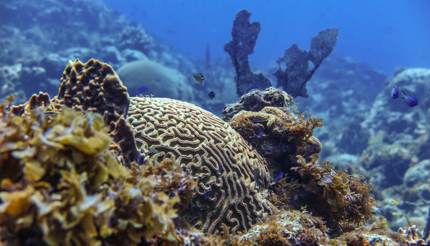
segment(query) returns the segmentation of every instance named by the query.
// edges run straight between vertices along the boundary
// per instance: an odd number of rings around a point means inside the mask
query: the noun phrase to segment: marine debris
[[[288,111],[291,97],[281,91],[271,88],[263,92],[253,92],[248,95],[268,95],[266,103],[277,102],[279,108],[274,105],[262,108],[255,112],[238,111],[229,123],[192,104],[171,99],[148,97],[129,97],[126,88],[110,66],[97,60],[92,59],[85,63],[76,61],[69,63],[63,74],[58,95],[50,99],[47,93],[34,94],[25,104],[13,105],[8,100],[0,108],[0,242],[9,245],[32,243],[54,245],[98,244],[109,245],[125,244],[136,245],[221,245],[268,244],[287,245],[328,243],[335,245],[349,240],[341,238],[349,232],[360,236],[362,245],[368,245],[376,237],[381,242],[388,242],[397,236],[399,242],[418,240],[413,230],[395,233],[386,228],[369,235],[364,223],[371,218],[372,199],[367,185],[359,179],[342,172],[337,172],[323,162],[318,162],[319,142],[312,135],[313,128],[321,123]],[[264,145],[268,138],[257,144],[257,138],[248,138],[244,133],[255,130],[259,123],[270,136],[291,136],[277,139],[290,151],[282,158],[273,160],[259,153],[258,144]],[[250,125],[244,124],[240,131],[233,129],[235,119],[249,117]],[[273,184],[276,168],[285,174]],[[131,149],[141,156],[129,155]],[[270,100],[274,94],[279,100]],[[255,121],[259,117],[265,121]]]
[[[327,29],[318,33],[318,35],[311,40],[311,47],[309,52],[302,50],[295,44],[285,51],[285,55],[277,60],[279,68],[275,73],[277,80],[277,86],[283,88],[287,93],[293,97],[299,97],[297,96],[307,97],[306,84],[312,77],[323,61],[332,51],[336,45],[338,29]],[[251,14],[245,10],[241,10],[236,16],[233,24],[232,33],[232,40],[225,45],[224,49],[230,56],[236,72],[235,81],[236,81],[237,93],[240,96],[248,92],[253,89],[264,89],[274,84],[261,73],[256,74],[251,71],[248,56],[253,53],[260,30],[260,24],[257,22],[250,23],[249,18]]]

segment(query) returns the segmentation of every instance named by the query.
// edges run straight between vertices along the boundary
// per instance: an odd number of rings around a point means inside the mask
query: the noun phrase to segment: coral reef
[[[137,146],[143,155],[154,158],[157,162],[167,158],[176,159],[187,173],[193,176],[197,183],[197,190],[190,207],[184,215],[191,224],[209,233],[221,233],[226,230],[232,233],[248,229],[254,224],[260,221],[272,212],[272,206],[264,196],[264,192],[272,181],[264,159],[244,141],[242,137],[225,122],[212,114],[191,104],[170,99],[143,97],[132,97],[127,119],[136,131]]]
[[[425,92],[429,90],[430,70],[417,68],[399,70],[390,80],[383,91],[377,97],[367,118],[363,123],[364,127],[368,129],[371,135],[368,146],[360,157],[360,163],[369,174],[371,183],[377,188],[377,196],[380,201],[380,213],[389,219],[391,226],[396,229],[409,222],[423,228],[425,224],[425,219],[430,198],[428,194],[428,172],[426,167],[429,159],[428,146],[430,128],[428,122],[429,108],[430,102]],[[401,103],[391,99],[390,92],[395,85],[416,94],[420,101],[420,107],[412,109]]]
[[[321,126],[321,121],[313,118],[306,120],[303,115],[296,114],[289,112],[283,100],[276,102],[280,107],[267,106],[256,112],[246,111],[238,111],[228,123],[235,129],[268,161],[269,167],[274,177],[281,175],[281,179],[275,178],[271,200],[277,207],[291,207],[296,208],[306,207],[314,214],[321,217],[327,224],[333,234],[353,230],[355,226],[359,225],[371,217],[371,208],[373,204],[373,200],[370,195],[370,188],[359,179],[342,172],[336,172],[327,164],[318,164],[317,159],[321,148],[321,144],[318,139],[312,136],[314,128]],[[263,92],[254,92],[241,98],[242,103],[252,95],[259,95]],[[287,100],[288,104],[293,104],[292,100]],[[266,91],[276,91],[271,88]],[[261,108],[257,103],[256,109]],[[236,105],[243,105],[241,102]]]
[[[317,245],[326,244],[329,242],[329,238],[326,232],[327,229],[322,221],[312,216],[305,212],[293,211],[286,211],[273,215],[267,222],[255,226],[242,235],[241,235],[234,241],[233,245],[284,245],[288,246],[293,245]]]
[[[318,33],[318,35],[312,39],[309,53],[303,50],[302,50],[295,44],[286,50],[283,57],[279,58],[277,62],[280,68],[275,73],[278,82],[278,86],[282,87],[288,94],[294,97],[306,97],[308,96],[306,88],[306,83],[310,80],[321,64],[324,59],[330,54],[336,45],[338,30],[336,29],[327,29]]]
[[[340,233],[354,230],[357,226],[362,224],[371,217],[373,203],[373,199],[370,194],[370,190],[369,186],[363,183],[360,179],[342,172],[337,172],[327,163],[320,164],[313,161],[307,163],[303,157],[299,157],[298,160],[299,165],[292,168],[291,181],[287,180],[285,187],[280,186],[280,190],[275,194],[283,194],[289,198],[289,204],[297,208],[305,206],[316,216],[321,216],[327,224],[330,229],[332,234],[337,235]]]
[[[135,26],[112,10],[108,9],[102,1],[92,1],[78,0],[71,2],[42,0],[37,3],[12,0],[0,3],[0,15],[3,21],[0,30],[1,39],[0,44],[0,70],[12,70],[12,76],[0,77],[1,85],[14,85],[14,91],[26,94],[17,98],[22,102],[27,97],[38,91],[48,92],[51,96],[56,94],[59,78],[66,62],[76,59],[87,60],[93,57],[104,60],[116,68],[120,67],[126,63],[147,58],[188,75],[196,68],[185,58],[174,53],[151,36],[140,26]],[[4,95],[8,95],[8,92],[4,91]]]
[[[247,10],[238,11],[233,24],[232,33],[232,40],[225,45],[224,49],[230,56],[236,72],[236,89],[239,96],[244,94],[253,89],[263,89],[269,87],[271,84],[269,80],[261,73],[257,74],[253,73],[249,63],[248,56],[253,53],[257,38],[260,31],[260,24],[257,22],[250,23],[249,18],[251,14]]]
[[[359,157],[366,148],[370,138],[370,133],[368,128],[363,123],[367,117],[374,101],[378,94],[384,87],[386,77],[365,64],[359,63],[349,58],[342,58],[334,56],[329,56],[322,64],[307,87],[311,97],[305,98],[295,98],[296,103],[301,110],[309,113],[315,117],[322,118],[324,122],[324,127],[316,129],[315,134],[324,144],[321,154],[322,158],[331,160],[335,166],[347,170],[353,168],[364,174],[365,173],[362,167],[352,164],[358,162]]]
[[[109,130],[112,136],[120,150],[121,160],[123,164],[127,165],[133,161],[141,163],[143,159],[141,155],[137,150],[134,139],[132,130],[125,120],[129,105],[129,98],[127,89],[114,71],[111,66],[94,59],[90,59],[87,63],[83,63],[78,60],[69,63],[62,74],[58,95],[51,100],[57,104],[63,105],[85,112],[96,112],[103,115],[105,123],[109,126]]]
[[[262,91],[253,91],[244,96],[229,114],[232,118],[227,122],[192,104],[171,99],[148,97],[129,97],[127,90],[111,66],[93,59],[85,63],[77,61],[69,63],[63,74],[58,95],[50,99],[47,93],[34,94],[25,104],[13,105],[8,101],[0,107],[0,241],[8,245],[24,244],[73,245],[79,244],[184,245],[372,245],[379,243],[413,245],[424,245],[414,226],[396,233],[389,230],[385,224],[364,225],[371,217],[373,202],[369,187],[358,178],[332,169],[327,163],[317,161],[321,145],[312,130],[322,123],[314,118],[306,119],[296,110],[291,96],[272,87]],[[273,155],[263,147],[274,143],[280,151]],[[139,152],[139,158],[126,159],[126,152],[132,149]],[[425,163],[417,170],[426,170]],[[416,180],[408,178],[410,185]],[[252,98],[247,105],[247,98]]]

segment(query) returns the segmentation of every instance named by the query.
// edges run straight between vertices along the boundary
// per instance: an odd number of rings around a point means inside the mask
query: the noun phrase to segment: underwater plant
[[[39,107],[20,116],[8,111],[4,103],[0,107],[0,195],[1,199],[0,210],[0,238],[3,243],[12,244],[21,244],[32,243],[54,245],[65,245],[111,243],[117,242],[134,244],[157,237],[172,242],[178,240],[174,227],[173,220],[176,216],[175,204],[179,203],[179,195],[171,188],[186,184],[184,173],[177,171],[174,162],[164,163],[163,168],[154,168],[151,164],[143,166],[133,165],[128,169],[121,165],[109,147],[112,142],[102,117],[94,113],[85,114],[66,108],[55,114],[47,114]]]

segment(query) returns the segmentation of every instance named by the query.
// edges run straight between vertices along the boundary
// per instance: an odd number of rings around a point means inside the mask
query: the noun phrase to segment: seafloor
[[[232,40],[223,47],[231,60],[213,62],[207,49],[204,61],[195,63],[174,52],[151,36],[141,27],[130,23],[98,1],[11,0],[0,2],[0,181],[0,245],[354,245],[428,245],[430,188],[429,101],[423,94],[430,89],[430,68],[401,68],[390,79],[368,66],[347,58],[330,56],[339,34],[336,29],[323,30],[313,38],[308,52],[293,44],[278,61],[279,66],[272,77],[251,71],[248,58],[254,49],[261,27],[246,10],[240,11],[232,22]],[[412,109],[388,96],[393,85],[417,92],[421,104]],[[197,72],[204,75],[204,84],[192,78]]]

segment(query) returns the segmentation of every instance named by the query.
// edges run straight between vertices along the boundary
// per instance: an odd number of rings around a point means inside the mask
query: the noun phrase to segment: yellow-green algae
[[[0,108],[0,243],[11,244],[23,244],[29,242],[52,245],[73,245],[134,244],[157,237],[160,241],[173,242],[179,239],[174,228],[173,220],[176,216],[174,205],[180,200],[172,187],[183,185],[185,175],[179,171],[180,167],[172,161],[166,161],[162,168],[155,168],[150,164],[143,166],[132,165],[128,170],[120,164],[108,147],[112,142],[101,116],[97,114],[85,114],[65,108],[56,114],[45,114],[40,108],[17,117],[8,111],[4,103]]]

